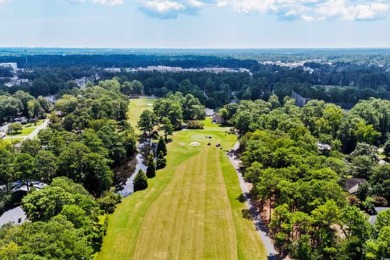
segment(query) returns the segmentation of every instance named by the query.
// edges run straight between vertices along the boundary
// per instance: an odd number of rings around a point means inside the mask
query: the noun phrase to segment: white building
[[[9,67],[13,69],[15,72],[18,68],[17,63],[0,63],[0,67]]]
[[[25,213],[21,207],[20,206],[15,208],[14,208],[7,211],[3,213],[0,217],[0,227],[8,223],[17,224],[17,225],[21,224],[27,220],[27,217]]]

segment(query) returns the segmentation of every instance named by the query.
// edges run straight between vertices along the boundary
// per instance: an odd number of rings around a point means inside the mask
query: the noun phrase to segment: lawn
[[[23,127],[22,131],[16,134],[12,134],[12,138],[15,139],[19,138],[20,139],[21,139],[26,136],[30,134],[39,126],[45,121],[43,120],[38,120],[36,124],[32,123],[29,123],[25,125],[23,125]],[[11,139],[11,134],[7,134],[7,137],[4,139]]]
[[[174,133],[173,142],[168,145],[167,167],[157,172],[157,176],[149,181],[149,186],[147,190],[138,192],[126,198],[118,206],[114,214],[109,216],[109,227],[101,250],[96,259],[265,259],[265,249],[251,221],[242,217],[242,210],[246,208],[244,203],[239,202],[238,198],[241,192],[236,174],[227,157],[226,152],[216,147],[216,143],[221,143],[225,151],[230,149],[236,141],[236,137],[225,133],[226,129],[222,128],[210,123],[208,118],[205,130],[186,130]],[[201,143],[199,147],[188,146],[192,141]],[[207,135],[211,135],[213,139],[206,139]]]
[[[134,99],[130,99],[129,110],[128,114],[129,120],[129,122],[134,129],[135,129],[136,133],[140,133],[137,127],[137,124],[139,120],[140,116],[144,110],[152,110],[153,108],[153,103],[154,103],[156,99],[154,98],[146,98],[142,98]]]

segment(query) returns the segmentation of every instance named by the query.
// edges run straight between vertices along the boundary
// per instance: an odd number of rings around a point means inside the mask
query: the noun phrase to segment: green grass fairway
[[[135,129],[136,133],[140,133],[137,127],[137,124],[139,120],[140,116],[144,110],[152,110],[153,108],[152,103],[153,105],[156,99],[152,98],[148,98],[142,97],[143,98],[134,99],[130,99],[129,112],[128,111],[129,122],[134,129]]]
[[[96,259],[231,259],[265,259],[265,249],[251,221],[243,218],[241,210],[245,208],[245,204],[241,203],[237,199],[241,192],[236,174],[225,153],[214,145],[220,142],[225,150],[230,149],[236,140],[236,136],[226,134],[224,129],[208,123],[205,130],[185,130],[174,134],[172,143],[168,144],[167,168],[157,172],[157,176],[149,181],[149,186],[147,190],[138,192],[124,199],[113,214],[109,216],[109,227],[101,250]],[[194,147],[188,145],[192,142],[199,142],[202,146]],[[211,135],[213,139],[207,139],[205,135]],[[212,145],[208,146],[209,141]]]

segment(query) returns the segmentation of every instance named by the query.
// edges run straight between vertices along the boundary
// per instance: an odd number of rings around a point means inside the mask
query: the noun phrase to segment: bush
[[[202,129],[204,128],[204,124],[196,120],[191,120],[187,122],[187,128],[190,129]]]
[[[13,123],[9,125],[8,132],[12,134],[15,134],[21,131],[22,131],[23,127],[21,123],[17,122],[18,123]]]
[[[139,170],[139,171],[136,176],[133,183],[134,191],[135,192],[137,191],[146,189],[148,186],[147,178],[145,174],[142,170]]]
[[[98,202],[100,209],[105,211],[105,213],[113,213],[117,204],[121,202],[121,197],[120,195],[115,193],[115,188],[111,188],[110,191],[106,191],[101,198],[98,199]]]

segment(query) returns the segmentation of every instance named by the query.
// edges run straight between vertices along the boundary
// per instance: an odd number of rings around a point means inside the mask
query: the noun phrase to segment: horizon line
[[[107,50],[287,50],[305,50],[322,49],[326,50],[343,49],[341,50],[355,49],[359,50],[360,49],[364,50],[365,49],[375,50],[376,49],[381,50],[386,49],[390,49],[390,46],[386,47],[247,47],[231,47],[227,48],[223,47],[219,48],[215,47],[69,47],[47,46],[0,46],[0,49],[91,49],[100,50],[98,49]]]

